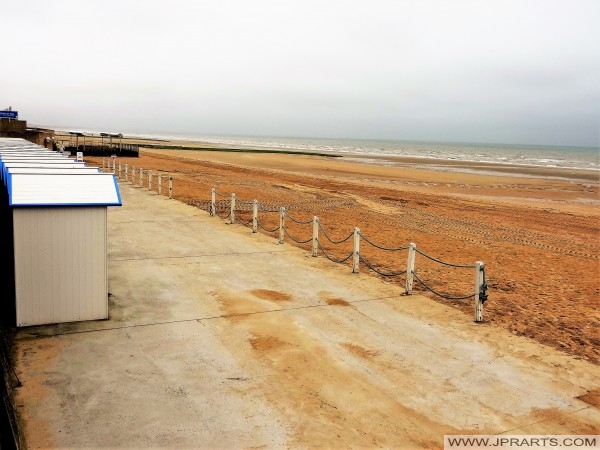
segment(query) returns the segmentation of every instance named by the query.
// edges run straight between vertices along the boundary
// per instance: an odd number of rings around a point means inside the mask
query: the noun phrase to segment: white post
[[[107,161],[106,163],[106,158],[103,158],[102,161],[102,172],[106,172],[106,167]]]
[[[231,195],[231,199],[230,220],[230,224],[233,224],[235,221],[235,195],[233,192]]]
[[[477,261],[475,265],[475,295],[474,293],[475,301],[475,322],[483,322],[483,302],[480,296],[483,284],[484,284],[484,265],[482,261]]]
[[[112,172],[114,175],[115,171],[115,167],[116,161],[113,157],[112,162]]]
[[[139,187],[142,188],[143,186],[143,170],[144,169],[140,168],[139,173]]]
[[[284,243],[284,239],[285,215],[285,207],[281,207],[280,211],[280,215],[279,236],[279,244],[283,244]]]
[[[318,218],[317,216],[313,216],[313,226],[312,247],[312,256],[316,258],[318,251]]]
[[[169,199],[172,199],[173,197],[173,193],[172,182],[173,178],[171,177],[169,177]]]
[[[211,188],[211,199],[210,212],[210,216],[215,216],[216,214],[216,192],[215,188]]]
[[[412,293],[415,263],[416,247],[415,243],[409,243],[408,255],[406,275],[405,295],[411,295]]]
[[[120,162],[119,161],[118,168],[118,178],[121,179],[122,173],[122,166]]]
[[[151,191],[152,189],[152,173],[150,170],[148,173],[148,190]]]
[[[128,164],[125,164],[125,181],[128,182]]]
[[[360,231],[358,227],[357,226],[354,230],[354,243],[353,266],[353,273],[358,273],[359,271],[359,265],[360,257],[359,259],[360,243]]]
[[[254,199],[253,202],[253,212],[252,227],[252,231],[253,233],[257,233],[258,225],[258,200]]]
[[[135,166],[132,166],[132,184],[136,183],[135,182],[136,168]]]

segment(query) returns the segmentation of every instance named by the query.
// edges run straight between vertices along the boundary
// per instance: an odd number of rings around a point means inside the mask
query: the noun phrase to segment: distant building
[[[22,138],[36,144],[48,147],[46,144],[46,138],[53,139],[54,134],[54,130],[34,127],[29,129],[27,126],[27,122],[24,120],[0,118],[0,137]]]

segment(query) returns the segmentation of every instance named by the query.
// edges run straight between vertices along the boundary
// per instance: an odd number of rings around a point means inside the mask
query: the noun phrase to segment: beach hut
[[[14,168],[23,168],[56,169],[77,169],[88,168],[85,164],[76,162],[73,160],[67,160],[63,163],[59,162],[46,163],[28,162],[4,162],[0,161],[0,180],[3,180],[5,176],[9,169]]]
[[[107,174],[81,166],[50,164],[42,157],[38,166],[28,158],[26,163],[0,161],[3,166],[2,175],[3,192],[1,221],[3,230],[2,257],[11,267],[8,274],[9,285],[3,299],[15,299],[10,308],[4,307],[13,316],[16,327],[78,321],[104,319],[108,317],[107,234],[107,208],[122,205],[116,177],[112,174]]]

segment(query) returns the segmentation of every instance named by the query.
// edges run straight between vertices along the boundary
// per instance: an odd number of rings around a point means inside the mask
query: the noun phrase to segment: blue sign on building
[[[0,118],[17,119],[18,117],[18,111],[8,111],[0,110]]]

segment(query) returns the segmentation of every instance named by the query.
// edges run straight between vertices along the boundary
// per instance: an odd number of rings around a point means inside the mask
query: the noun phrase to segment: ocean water
[[[367,156],[400,156],[426,158],[434,160],[450,160],[554,168],[591,170],[600,172],[600,148],[592,147],[523,145],[455,142],[439,142],[388,140],[302,138],[284,137],[228,136],[220,136],[197,134],[158,134],[134,132],[123,132],[125,137],[173,140],[195,143],[203,143],[212,146],[252,149],[263,149],[287,151],[295,151]],[[92,135],[100,135],[96,130],[79,130]]]
[[[194,142],[203,142],[207,144],[226,147],[282,150],[283,151],[306,151],[311,152],[369,156],[401,156],[429,158],[433,159],[520,165],[528,166],[598,170],[600,176],[600,149],[587,147],[487,144],[469,143],[374,140],[327,139],[263,137],[184,135],[155,135],[139,134],[136,136]]]

